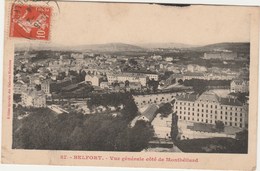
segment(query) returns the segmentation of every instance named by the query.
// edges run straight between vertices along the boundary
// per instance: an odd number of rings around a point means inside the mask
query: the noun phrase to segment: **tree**
[[[122,113],[123,117],[127,119],[127,120],[131,120],[135,118],[137,115],[138,109],[136,105],[132,96],[130,95],[129,94],[129,98],[125,99],[123,102],[124,107],[122,111]]]
[[[19,103],[17,102],[21,102],[21,94],[14,94],[13,97],[14,102]]]
[[[161,77],[161,80],[165,80],[169,78],[170,76],[174,74],[172,71],[165,71],[164,75]]]
[[[237,98],[240,102],[245,103],[248,99],[249,93],[238,93],[237,96]]]
[[[85,76],[88,74],[83,70],[80,70],[79,74],[77,78],[77,81],[80,82],[84,81],[85,80]]]
[[[159,85],[159,81],[155,81],[154,79],[149,80],[151,79],[148,79],[147,84],[147,86],[153,90],[155,93],[157,90]]]
[[[66,77],[66,73],[64,72],[60,72],[57,77],[57,80],[62,80]]]
[[[237,133],[236,134],[236,139],[238,140],[247,141],[248,137],[248,130],[244,130],[242,131],[241,131]]]
[[[135,59],[131,58],[130,60],[129,58],[129,64],[134,66],[138,64],[138,63]]]
[[[36,84],[35,87],[36,90],[39,91],[41,90],[41,85],[39,84],[40,85]]]
[[[178,117],[176,112],[172,114],[172,118],[171,133],[171,137],[173,141],[176,141],[177,137],[179,133],[178,128]]]
[[[216,121],[215,124],[216,124],[215,127],[218,132],[223,132],[224,130],[224,123],[221,121]]]
[[[178,82],[181,86],[184,82],[182,79],[179,79]]]
[[[236,133],[236,139],[239,141],[240,147],[243,151],[247,153],[248,149],[248,130],[246,129],[240,132]]]
[[[163,106],[162,106],[158,109],[158,113],[161,113],[162,118],[163,117],[167,117],[172,111],[172,107],[170,103],[165,103],[167,104],[163,104]]]
[[[154,133],[153,129],[150,124],[149,124],[144,121],[137,121],[134,127],[129,130],[129,150],[132,151],[140,151],[148,147],[149,140],[150,141],[153,137]]]
[[[130,82],[127,80],[125,82],[125,87],[129,87]]]

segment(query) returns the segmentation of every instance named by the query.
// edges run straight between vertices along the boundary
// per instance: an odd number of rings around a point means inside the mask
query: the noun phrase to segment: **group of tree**
[[[74,76],[77,83],[80,82],[85,81],[85,76],[88,74],[83,70],[79,70],[79,72],[73,70],[69,70],[68,75],[70,76]]]
[[[170,132],[172,140],[173,141],[175,142],[177,139],[179,133],[178,126],[178,117],[176,112],[172,114],[172,119],[171,132]]]
[[[249,130],[245,129],[241,131],[237,133],[236,132],[236,137],[235,137],[242,149],[247,152],[248,148],[248,131]]]
[[[247,103],[245,102],[250,98],[248,98],[249,96],[249,92],[246,92],[242,93],[230,93],[230,95],[236,96],[239,101],[243,103]]]
[[[160,81],[156,81],[153,79],[148,79],[147,83],[147,87],[150,89],[154,92],[156,92],[158,90],[159,82]]]
[[[94,91],[94,88],[90,85],[86,85],[83,87],[82,87],[78,85],[76,90],[74,91],[69,91],[65,92],[65,91],[57,93],[53,93],[52,95],[52,99],[59,99],[59,101],[62,101],[64,99],[81,98],[85,98],[85,99],[89,98],[89,94]]]
[[[194,79],[190,79],[192,80],[187,80],[183,81],[183,85],[185,86],[189,86],[193,87],[194,91],[200,94],[207,90],[210,87],[224,87],[222,86],[229,87],[230,85],[230,80],[208,80]]]
[[[110,115],[103,115],[101,114],[84,116],[83,114],[75,113],[56,115],[48,111],[41,110],[36,113],[31,114],[22,120],[17,120],[13,123],[16,125],[13,130],[13,148],[18,149],[34,149],[57,150],[75,150],[98,151],[140,151],[148,146],[148,143],[153,136],[153,130],[151,126],[143,121],[137,122],[133,128],[128,127],[129,121],[123,117],[117,117],[115,118]]]
[[[13,97],[14,102],[19,103],[17,102],[21,102],[21,94],[14,94]]]
[[[138,110],[138,109],[134,101],[133,96],[129,93],[104,93],[100,94],[94,93],[90,93],[89,98],[87,102],[88,107],[91,109],[92,109],[100,105],[105,107],[112,106],[117,107],[121,106],[123,107],[121,112],[123,116],[129,120],[133,119],[137,114]]]
[[[224,123],[222,122],[224,121],[216,121],[215,126],[216,131],[219,132],[223,132],[225,127]]]
[[[167,80],[170,76],[171,78],[171,75],[175,74],[171,71],[165,71],[165,73],[161,75],[160,76],[160,80]]]
[[[172,105],[170,103],[166,103],[164,104],[159,108],[157,112],[161,114],[162,117],[167,117],[171,112],[172,114]]]

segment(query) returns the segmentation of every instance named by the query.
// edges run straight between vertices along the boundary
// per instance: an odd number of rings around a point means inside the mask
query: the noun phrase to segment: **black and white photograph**
[[[188,13],[190,6],[167,6],[151,5],[141,18],[136,19],[142,12],[137,5],[122,6],[117,10],[109,6],[101,6],[95,13],[83,12],[89,19],[69,25],[65,28],[53,25],[56,33],[50,38],[57,41],[46,43],[42,41],[15,43],[15,48],[13,66],[13,106],[12,149],[43,150],[115,151],[136,152],[200,153],[231,153],[248,154],[248,144],[249,86],[250,62],[250,21],[249,16],[230,12],[228,8],[222,8],[215,10],[211,7],[194,6],[193,9],[200,9],[195,18],[193,13]],[[76,18],[67,14],[63,14],[63,20],[72,22],[71,18]],[[100,12],[104,7],[109,11],[109,15]],[[222,13],[216,16],[216,12]]]

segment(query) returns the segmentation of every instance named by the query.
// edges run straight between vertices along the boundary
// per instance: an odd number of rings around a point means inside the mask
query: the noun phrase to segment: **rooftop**
[[[179,96],[178,95],[177,100],[184,101],[193,101],[193,102],[198,98],[198,94],[184,94],[186,95]]]
[[[157,113],[156,113],[159,107],[157,105],[153,104],[149,106],[142,114],[142,116],[146,117],[150,122],[153,120]]]
[[[158,75],[156,74],[158,73],[149,71],[145,71],[139,70],[141,71],[135,71],[123,72],[126,73],[135,73],[148,74],[153,74]]]
[[[218,97],[216,93],[210,90],[211,91],[205,91],[205,92],[200,95],[202,96],[199,96],[198,100],[202,101],[213,102],[218,102],[219,97]]]
[[[235,98],[231,97],[219,97],[214,91],[210,90],[205,92],[199,96],[197,95],[199,94],[187,94],[180,96],[177,97],[177,100],[184,101],[189,101],[193,102],[197,101],[210,102],[214,102],[218,103],[222,105],[237,106],[241,106],[243,105],[240,101]]]
[[[45,95],[43,91],[29,90],[26,92],[25,92],[28,96],[37,97],[39,97]]]
[[[232,98],[234,99],[230,98],[220,98],[219,102],[221,102],[219,103],[223,105],[238,106],[242,106],[243,105],[239,100]]]
[[[186,76],[204,76],[204,73],[196,72],[187,72],[183,75]]]
[[[141,77],[146,78],[146,76],[142,73],[121,73],[117,74],[109,74],[107,75],[118,77],[122,76],[123,77]]]
[[[236,80],[231,81],[238,85],[240,85],[245,81],[243,80],[236,79]]]

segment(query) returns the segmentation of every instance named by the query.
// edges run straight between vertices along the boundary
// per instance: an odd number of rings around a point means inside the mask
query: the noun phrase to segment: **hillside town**
[[[14,75],[13,79],[14,109],[19,109],[15,115],[21,120],[34,114],[32,111],[39,109],[58,115],[68,114],[76,112],[88,117],[93,116],[105,115],[114,118],[119,118],[127,107],[125,101],[116,99],[122,96],[126,96],[133,100],[134,104],[137,108],[137,113],[126,122],[128,129],[134,129],[140,120],[148,125],[153,133],[146,146],[139,150],[150,151],[159,151],[163,148],[169,151],[186,152],[181,142],[196,139],[228,138],[238,140],[238,134],[247,130],[248,124],[249,92],[249,52],[223,49],[206,50],[168,49],[147,50],[139,56],[140,52],[133,52],[129,55],[124,55],[124,53],[63,51],[53,50],[17,50],[14,57]],[[207,147],[206,152],[213,150],[220,150],[213,148]]]

